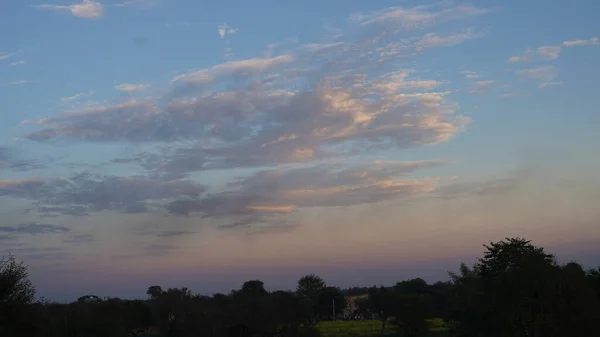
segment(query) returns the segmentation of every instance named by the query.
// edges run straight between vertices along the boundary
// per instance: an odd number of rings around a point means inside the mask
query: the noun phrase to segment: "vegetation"
[[[163,289],[155,284],[147,289],[148,298],[143,300],[102,299],[88,294],[69,304],[51,303],[35,299],[35,289],[29,281],[26,266],[11,256],[0,260],[0,336],[61,337],[151,336],[178,337],[206,336],[211,337],[327,337],[388,336],[411,337],[425,336],[490,337],[572,336],[585,337],[598,336],[597,323],[600,319],[600,269],[584,270],[578,263],[558,264],[553,255],[521,238],[512,238],[487,245],[485,254],[473,266],[461,265],[458,273],[451,273],[449,281],[430,284],[419,278],[401,281],[390,287],[353,288],[345,290],[330,286],[316,274],[300,278],[295,292],[281,291],[268,292],[260,280],[251,280],[229,293],[206,296],[195,294],[186,288]],[[347,295],[366,295],[363,299],[358,301],[354,312],[345,312]]]

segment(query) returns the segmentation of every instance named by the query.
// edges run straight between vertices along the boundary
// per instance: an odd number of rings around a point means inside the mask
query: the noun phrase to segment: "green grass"
[[[381,321],[377,320],[366,320],[364,321],[328,321],[320,322],[317,326],[322,336],[323,337],[372,337],[379,336],[381,325]],[[441,337],[446,335],[448,329],[444,321],[438,318],[434,318],[429,320],[431,336]],[[384,335],[389,336],[395,335],[389,323],[384,331]]]

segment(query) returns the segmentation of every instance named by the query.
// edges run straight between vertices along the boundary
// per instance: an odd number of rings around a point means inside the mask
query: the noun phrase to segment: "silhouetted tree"
[[[335,315],[336,317],[344,312],[346,305],[346,301],[344,297],[339,289],[335,287],[327,286],[329,287],[324,287],[318,297],[318,301],[317,306],[320,319],[335,319],[333,311],[335,305]]]
[[[8,257],[0,259],[0,336],[20,336],[27,333],[32,334],[35,326],[31,320],[33,314],[32,307],[35,297],[35,289],[29,279],[27,268],[23,262],[17,262],[13,255],[9,255]]]
[[[408,293],[404,293],[402,294],[398,294],[393,312],[394,317],[393,322],[397,331],[404,337],[417,337],[425,335],[428,331],[428,325],[426,319],[431,318],[433,313],[431,299],[428,294]]]
[[[313,325],[317,323],[319,315],[319,297],[326,286],[325,281],[320,277],[314,274],[310,274],[300,278],[297,284],[296,293],[300,298],[300,305],[303,309],[303,316],[305,319],[305,324],[309,325]]]
[[[307,298],[316,299],[325,287],[326,285],[325,281],[320,277],[314,274],[310,274],[300,278],[298,282],[296,291],[299,296]]]
[[[154,285],[149,287],[146,293],[150,298],[154,299],[161,295],[162,293],[163,292],[161,287],[156,285]]]
[[[527,240],[519,238],[511,238],[498,242],[493,242],[488,246],[483,258],[479,259],[472,269],[462,265],[460,275],[452,275],[455,291],[453,317],[458,321],[457,332],[462,336],[513,336],[517,337],[540,336],[594,336],[595,332],[591,328],[597,305],[588,299],[594,295],[582,269],[576,265],[558,266],[553,255],[546,253],[543,248],[534,246]]]
[[[388,320],[394,313],[394,311],[397,307],[397,298],[396,294],[392,289],[381,286],[379,287],[373,287],[369,289],[368,298],[360,301],[357,304],[361,310],[375,314],[381,322],[380,335],[384,334]]]

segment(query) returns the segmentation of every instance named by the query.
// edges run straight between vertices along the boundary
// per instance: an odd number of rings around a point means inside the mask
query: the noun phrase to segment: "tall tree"
[[[329,286],[324,288],[323,288],[318,298],[318,308],[319,316],[323,319],[334,319],[338,316],[343,313],[346,306],[345,298],[339,289],[335,287]],[[335,310],[335,316],[333,315]]]
[[[8,257],[0,259],[0,302],[3,306],[18,305],[28,305],[33,303],[35,296],[35,289],[34,287],[28,278],[29,276],[27,268],[23,262],[17,262],[13,255],[9,255]]]
[[[300,278],[297,284],[296,293],[300,299],[300,305],[302,309],[302,315],[305,321],[305,324],[312,326],[317,323],[319,314],[319,297],[326,286],[325,281],[320,277],[314,274],[310,274]]]
[[[307,298],[316,299],[325,287],[326,285],[325,281],[320,277],[314,274],[310,274],[300,278],[298,282],[296,291],[299,296]]]
[[[23,332],[32,334],[34,328],[38,325],[34,321],[33,303],[35,298],[35,289],[29,279],[27,268],[23,262],[18,262],[11,254],[8,257],[0,259],[0,336],[21,336]]]
[[[151,299],[154,299],[161,295],[163,292],[163,291],[161,287],[157,285],[154,285],[149,287],[146,293]]]
[[[461,274],[452,276],[456,292],[454,318],[459,321],[458,330],[460,336],[487,336],[492,337],[511,336],[518,337],[541,336],[556,337],[568,335],[593,336],[596,332],[591,327],[594,321],[596,304],[589,300],[594,294],[592,288],[580,266],[572,264],[562,267],[557,264],[552,254],[547,254],[543,248],[532,245],[529,240],[518,238],[509,238],[499,242],[494,242],[486,246],[487,250],[472,269],[461,265]]]

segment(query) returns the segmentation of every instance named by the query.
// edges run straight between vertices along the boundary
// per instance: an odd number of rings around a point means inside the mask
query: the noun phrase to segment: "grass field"
[[[378,336],[380,332],[381,324],[380,320],[367,320],[363,321],[330,321],[320,322],[317,326],[323,337],[365,337]],[[431,319],[429,322],[431,336],[436,336],[441,337],[446,335],[447,328],[443,320],[439,319]],[[384,335],[389,336],[394,335],[394,331],[389,327],[384,331]]]
[[[324,321],[319,323],[317,327],[323,337],[378,337],[380,332],[381,325],[381,321],[377,320],[366,320],[362,321]],[[447,328],[445,322],[440,319],[430,319],[428,322],[430,326],[430,337],[442,337],[449,336],[446,334]],[[384,332],[384,335],[390,337],[394,336],[394,332],[389,325]],[[138,337],[158,337],[161,335],[155,334],[146,334],[142,335],[138,335]]]

